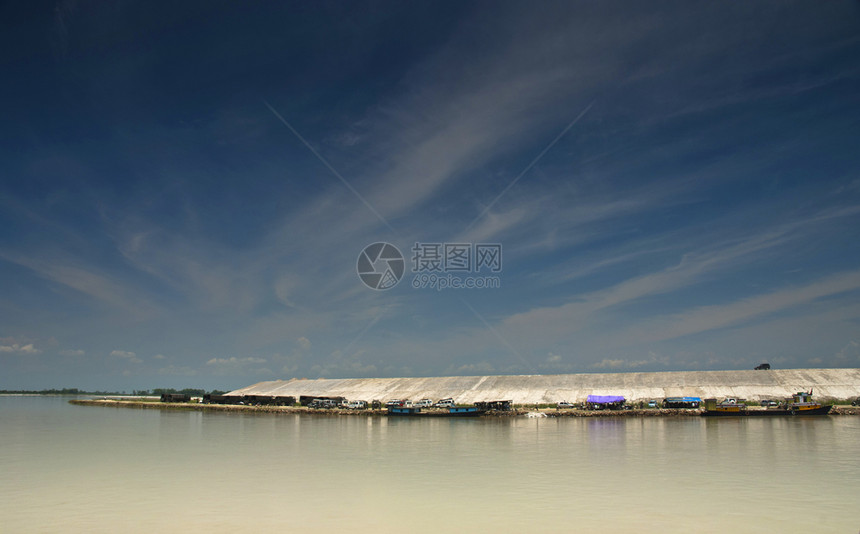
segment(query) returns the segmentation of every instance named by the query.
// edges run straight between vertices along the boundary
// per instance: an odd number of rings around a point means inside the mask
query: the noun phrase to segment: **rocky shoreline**
[[[387,416],[387,410],[314,409],[309,407],[287,406],[254,406],[187,403],[170,403],[108,399],[73,399],[68,402],[77,405],[121,408],[216,412],[274,414],[304,414],[318,416]],[[491,411],[484,413],[482,417],[509,417],[526,416],[530,414],[540,414],[547,417],[678,417],[701,416],[702,409],[664,409],[660,408],[621,410],[602,410],[560,409],[553,408],[531,409],[517,407],[510,411]],[[837,405],[831,411],[830,415],[860,415],[860,408],[847,405]]]

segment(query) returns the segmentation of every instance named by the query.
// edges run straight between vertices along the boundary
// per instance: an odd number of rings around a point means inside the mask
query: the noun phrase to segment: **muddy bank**
[[[121,408],[169,410],[184,411],[224,412],[241,413],[264,413],[330,415],[386,415],[386,410],[363,410],[329,409],[325,410],[294,406],[255,406],[188,403],[170,403],[139,401],[132,401],[108,399],[75,399],[68,402],[76,405]]]
[[[387,410],[316,409],[294,406],[255,406],[188,403],[170,403],[107,399],[75,399],[68,402],[76,405],[121,408],[216,412],[285,414],[308,414],[316,416],[387,416]],[[702,410],[688,409],[644,409],[622,410],[599,410],[595,411],[574,409],[566,409],[558,410],[553,408],[536,410],[532,409],[517,408],[506,412],[491,411],[485,413],[482,417],[511,417],[524,416],[530,413],[540,413],[548,417],[684,417],[701,415]],[[831,415],[860,415],[860,407],[841,405],[832,407]]]

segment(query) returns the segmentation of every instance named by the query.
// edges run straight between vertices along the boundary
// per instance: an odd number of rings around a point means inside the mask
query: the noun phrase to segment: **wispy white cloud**
[[[80,262],[81,260],[64,260],[59,257],[48,258],[0,250],[0,258],[27,268],[44,278],[77,291],[100,302],[122,310],[135,317],[140,317],[153,313],[155,308],[147,297],[133,286],[114,279],[98,272],[96,267],[88,265],[71,265],[70,261]]]
[[[138,358],[135,352],[119,350],[113,350],[110,354],[111,357],[126,361],[130,363],[138,364],[142,363],[142,359]]]
[[[599,369],[620,369],[624,367],[627,363],[627,361],[623,359],[604,359],[592,365],[592,367]]]
[[[622,306],[645,298],[675,292],[698,283],[707,277],[712,277],[722,272],[730,272],[752,262],[757,261],[779,247],[786,246],[795,240],[821,230],[816,224],[829,221],[832,214],[822,214],[800,221],[795,221],[766,228],[755,234],[734,238],[723,235],[720,242],[697,239],[690,251],[682,256],[679,262],[659,270],[625,279],[603,289],[584,294],[575,295],[566,304],[550,307],[540,307],[504,318],[503,325],[525,335],[529,332],[553,333],[553,337],[582,329],[593,321],[593,314],[614,307]],[[847,210],[846,214],[853,215],[853,210]]]
[[[465,364],[457,366],[452,366],[447,369],[445,374],[455,376],[461,375],[464,376],[490,375],[498,373],[497,367],[487,361],[482,361],[474,364]]]
[[[620,358],[614,359],[606,358],[598,362],[591,365],[592,368],[604,370],[636,369],[646,367],[665,366],[669,364],[670,360],[668,357],[649,351],[648,358],[635,360]]]
[[[42,353],[42,351],[34,347],[33,343],[29,343],[22,345],[16,343],[6,345],[0,345],[0,353],[14,354],[23,355],[37,355]]]
[[[676,314],[643,320],[635,328],[634,338],[641,343],[675,338],[700,332],[722,328],[806,304],[821,298],[853,292],[860,290],[860,271],[850,271],[819,279],[803,286],[783,289],[735,301],[728,304],[704,306],[686,310],[681,314]]]
[[[844,365],[856,365],[860,364],[860,342],[851,339],[847,344],[840,349],[834,356],[835,360]]]

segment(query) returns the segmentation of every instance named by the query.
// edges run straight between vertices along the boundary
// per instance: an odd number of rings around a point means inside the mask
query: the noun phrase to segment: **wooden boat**
[[[727,398],[718,404],[715,399],[705,399],[705,409],[701,415],[706,416],[772,416],[815,415],[826,415],[831,411],[832,405],[823,405],[812,401],[812,389],[808,392],[799,392],[794,395],[792,401],[774,408],[760,409],[750,409],[738,398]]]
[[[711,416],[730,415],[734,416],[741,415],[746,415],[747,407],[740,399],[734,398],[727,398],[722,401],[717,403],[715,398],[706,398],[704,402],[705,409],[702,415],[707,416]]]
[[[484,412],[473,406],[465,407],[451,407],[444,410],[438,410],[422,411],[422,408],[416,407],[399,407],[394,406],[386,408],[388,415],[393,416],[433,417],[473,417],[481,415]]]

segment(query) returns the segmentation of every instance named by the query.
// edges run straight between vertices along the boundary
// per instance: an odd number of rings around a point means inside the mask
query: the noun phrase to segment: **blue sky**
[[[0,8],[3,113],[0,130],[0,388],[80,387],[125,389],[190,386],[229,389],[262,380],[293,378],[746,369],[766,360],[776,367],[860,367],[860,9],[856,2],[539,2],[288,2],[284,4],[105,2],[11,2]],[[414,243],[501,244],[503,259],[498,288],[437,290],[411,287]],[[391,242],[404,253],[407,269],[399,285],[384,291],[369,290],[356,275],[360,250],[374,242]]]

